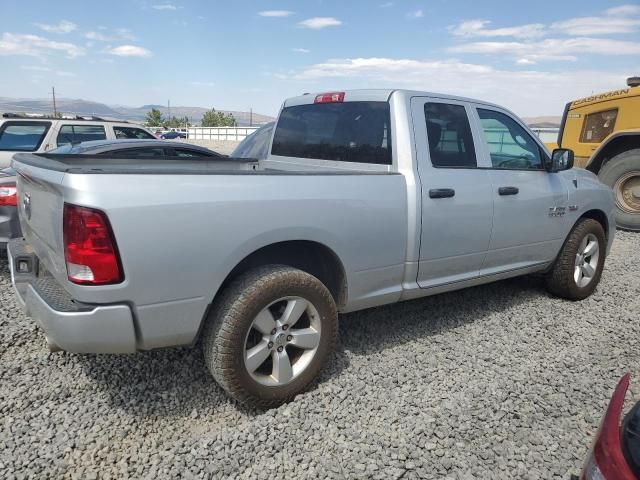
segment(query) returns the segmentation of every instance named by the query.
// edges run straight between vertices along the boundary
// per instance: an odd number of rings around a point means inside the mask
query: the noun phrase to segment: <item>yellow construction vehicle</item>
[[[640,77],[632,77],[627,80],[628,88],[597,94],[568,103],[564,111],[557,144],[547,144],[550,149],[560,147],[573,150],[575,154],[575,165],[590,170],[614,190],[616,201],[616,221],[619,228],[640,232]]]

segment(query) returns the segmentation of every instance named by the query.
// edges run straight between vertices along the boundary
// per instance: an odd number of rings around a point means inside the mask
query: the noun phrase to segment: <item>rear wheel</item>
[[[203,339],[205,361],[216,381],[237,401],[259,407],[272,407],[288,401],[305,388],[317,376],[335,346],[338,325],[336,305],[329,291],[316,277],[297,269],[285,266],[272,265],[252,270],[231,283],[216,303],[209,316]]]
[[[640,149],[634,149],[621,153],[610,159],[604,166],[599,173],[599,177],[602,182],[610,186],[613,190],[615,195],[616,211],[616,223],[619,228],[634,231],[640,231]]]
[[[569,235],[552,269],[546,276],[547,289],[555,295],[572,300],[581,300],[591,295],[599,283],[604,264],[606,251],[606,239],[604,230],[601,224],[595,220],[586,218],[578,221]]]

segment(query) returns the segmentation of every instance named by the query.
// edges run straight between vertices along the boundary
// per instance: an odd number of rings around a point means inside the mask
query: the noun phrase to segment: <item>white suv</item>
[[[91,116],[79,116],[71,118],[37,117],[29,117],[17,114],[5,113],[0,120],[0,169],[7,167],[10,163],[13,155],[18,152],[44,152],[58,147],[67,144],[93,140],[116,139],[157,139],[150,131],[139,125],[121,121],[113,121]]]

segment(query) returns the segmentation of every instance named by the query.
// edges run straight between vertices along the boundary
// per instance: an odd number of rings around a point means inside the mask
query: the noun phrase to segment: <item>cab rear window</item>
[[[390,165],[392,161],[390,122],[390,110],[388,102],[344,102],[293,106],[284,108],[281,113],[275,131],[271,155],[311,159]]]

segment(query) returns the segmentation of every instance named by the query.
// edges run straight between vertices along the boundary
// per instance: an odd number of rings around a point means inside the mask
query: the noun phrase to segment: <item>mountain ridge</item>
[[[152,108],[156,108],[162,112],[163,116],[168,117],[168,107],[157,104],[149,104],[136,107],[117,105],[109,105],[84,99],[56,98],[57,111],[64,114],[91,115],[131,121],[141,123],[145,121],[146,113]],[[37,98],[22,98],[0,97],[0,112],[44,114],[50,114],[54,111],[51,99]],[[274,118],[268,115],[239,111],[215,110],[232,114],[239,126],[258,125],[272,121]],[[183,106],[170,106],[171,115],[180,118],[187,116],[193,124],[199,124],[203,114],[211,108]]]

